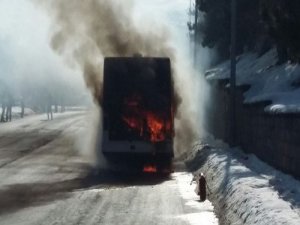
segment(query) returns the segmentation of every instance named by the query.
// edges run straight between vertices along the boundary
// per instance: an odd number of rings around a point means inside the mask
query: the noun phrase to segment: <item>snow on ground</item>
[[[12,107],[12,115],[13,119],[18,118],[22,117],[21,116],[21,111],[22,111],[21,107],[14,106],[16,107]],[[28,108],[24,108],[24,116],[28,116],[36,114],[35,113],[32,109]]]
[[[204,225],[219,225],[218,220],[215,214],[214,213],[214,207],[213,207],[211,202],[207,200],[205,202],[201,202],[199,201],[199,197],[195,192],[195,188],[196,184],[194,182],[191,186],[190,183],[193,177],[193,175],[185,172],[178,172],[172,175],[177,180],[177,182],[181,196],[185,202],[185,206],[191,208],[194,212],[181,216],[181,218],[187,220],[191,225],[195,225],[199,224]]]
[[[237,68],[237,85],[251,85],[251,88],[244,94],[245,98],[245,103],[251,103],[270,100],[273,103],[266,107],[267,112],[275,113],[300,112],[300,90],[299,86],[300,80],[300,66],[297,64],[286,63],[276,67],[277,57],[276,51],[274,49],[259,57],[256,54],[252,53],[245,54],[238,57]],[[207,79],[228,79],[230,75],[230,62],[227,61],[206,72]]]
[[[30,133],[30,130],[34,128],[35,129],[39,129],[43,127],[45,122],[53,123],[51,128],[56,129],[58,128],[54,126],[56,125],[59,127],[65,125],[64,122],[65,119],[67,123],[68,122],[66,119],[75,115],[79,115],[84,113],[85,112],[75,111],[69,111],[71,112],[57,113],[53,113],[53,117],[54,119],[52,121],[47,119],[47,115],[46,113],[40,114],[35,114],[27,116],[26,116],[22,119],[13,119],[12,122],[2,123],[0,123],[0,135],[4,133],[11,132],[22,129],[28,129]],[[63,121],[59,123],[57,122],[56,124],[56,121]]]
[[[13,124],[9,123],[8,123],[7,127],[14,126],[12,127],[18,126],[23,123],[27,123],[28,121],[23,119],[31,119],[34,121],[38,119],[41,121],[48,120],[47,115],[47,113],[37,113],[32,110],[33,109],[28,108],[24,108],[24,117],[25,118],[21,119],[21,107],[15,106],[13,107],[12,108],[12,118]],[[65,111],[61,113],[61,108],[59,105],[58,109],[58,113],[54,113],[54,105],[53,108],[53,119],[57,118],[68,117],[69,114],[73,114],[80,113],[91,110],[92,109],[84,106],[78,106],[68,107],[70,106],[65,107]],[[1,128],[5,124],[7,123],[1,123]],[[1,111],[1,106],[0,109]]]
[[[296,225],[300,225],[300,182],[290,176],[276,170],[261,161],[253,155],[248,155],[237,149],[232,149],[221,147],[212,147],[201,145],[195,147],[193,154],[190,157],[187,162],[188,167],[193,170],[197,170],[197,173],[203,172],[206,176],[208,185],[212,192],[211,199],[215,206],[219,206],[216,209],[220,217],[221,224],[227,224],[272,225],[283,224]]]

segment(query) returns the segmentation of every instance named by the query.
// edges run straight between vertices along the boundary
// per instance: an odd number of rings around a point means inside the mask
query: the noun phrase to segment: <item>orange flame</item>
[[[157,170],[156,166],[152,165],[145,165],[143,171],[143,172],[148,173],[156,173],[157,171]]]
[[[147,113],[146,116],[147,120],[147,124],[150,131],[150,139],[152,142],[156,142],[163,141],[165,138],[164,125],[165,127],[164,121],[157,117],[152,113]]]
[[[166,134],[172,134],[172,128],[171,117],[166,121],[167,116],[162,113],[163,112],[157,113],[153,112],[144,110],[141,106],[142,99],[138,95],[134,95],[130,98],[126,98],[124,102],[125,109],[124,112],[123,121],[132,129],[138,131],[140,136],[145,138],[145,136],[149,138],[151,142],[160,142],[166,139]],[[169,116],[170,117],[173,115]]]

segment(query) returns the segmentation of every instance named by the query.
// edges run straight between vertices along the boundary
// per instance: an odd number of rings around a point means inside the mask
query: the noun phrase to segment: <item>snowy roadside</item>
[[[203,172],[206,176],[209,187],[213,193],[210,197],[218,212],[221,224],[234,224],[238,225],[245,224],[266,225],[287,224],[296,225],[300,225],[300,182],[290,176],[276,170],[261,161],[253,155],[248,155],[237,149],[213,147],[203,145],[199,145],[194,148],[193,154],[187,160],[187,165],[190,170],[199,172]]]
[[[71,113],[82,112],[90,110],[88,107],[82,106],[73,106],[75,107],[67,106],[65,107],[64,112],[61,112],[61,106],[58,106],[58,113],[55,113],[55,108],[53,105],[52,109],[53,111],[53,115],[56,116],[56,114],[59,118],[59,116],[67,113]],[[45,113],[37,113],[30,108],[24,108],[24,116],[25,118],[35,116],[40,116],[38,115],[44,116],[47,120],[47,114]],[[22,108],[18,106],[14,106],[13,108],[12,106],[12,120],[22,119],[21,116],[22,112]],[[1,107],[0,108],[2,111]]]
[[[199,196],[195,192],[195,184],[190,185],[193,175],[189,173],[183,172],[176,172],[171,176],[176,180],[178,185],[179,191],[184,202],[184,208],[186,212],[191,212],[179,217],[187,221],[192,225],[196,225],[198,224],[205,225],[219,225],[218,219],[214,212],[214,208],[211,202],[207,200],[203,202],[199,202]]]
[[[13,120],[17,119],[20,119],[21,117],[22,112],[22,108],[17,106],[13,106],[15,107],[12,107],[12,118]],[[36,114],[32,109],[28,108],[24,108],[24,117],[31,116]],[[2,111],[2,108],[1,109]]]

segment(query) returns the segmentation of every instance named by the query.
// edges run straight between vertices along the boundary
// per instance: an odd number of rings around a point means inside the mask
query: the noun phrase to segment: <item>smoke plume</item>
[[[193,112],[196,111],[190,107],[196,104],[192,102],[190,86],[183,87],[185,80],[184,75],[176,53],[175,48],[172,48],[168,30],[162,27],[144,27],[138,26],[133,19],[132,13],[134,1],[129,0],[75,0],[71,1],[61,0],[34,0],[47,8],[51,18],[53,18],[53,33],[51,39],[51,46],[57,53],[63,56],[70,66],[78,66],[82,72],[87,86],[90,89],[95,101],[98,102],[101,97],[101,93],[103,65],[103,58],[109,56],[132,56],[136,54],[152,57],[169,57],[173,66],[173,76],[176,95],[178,100],[176,115],[176,151],[181,153],[183,149],[187,149],[198,134],[195,124]]]

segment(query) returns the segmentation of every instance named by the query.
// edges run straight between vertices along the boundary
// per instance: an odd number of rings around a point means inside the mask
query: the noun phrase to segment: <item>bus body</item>
[[[174,94],[170,59],[166,58],[123,57],[108,57],[104,61],[103,103],[103,124],[102,151],[104,155],[109,161],[140,169],[140,168],[155,167],[155,171],[161,171],[170,168],[172,159],[174,155],[173,147],[174,129]]]

